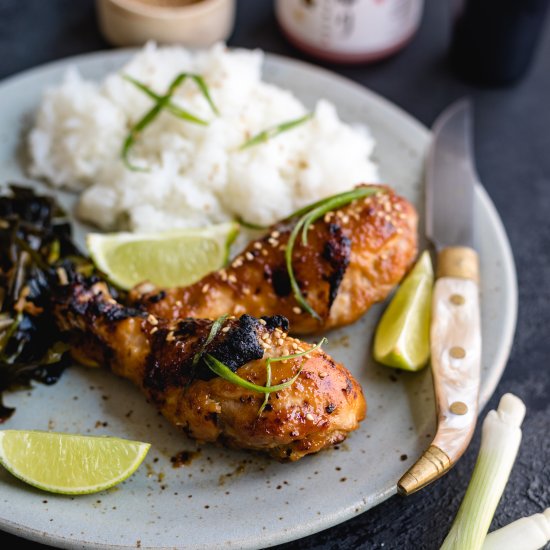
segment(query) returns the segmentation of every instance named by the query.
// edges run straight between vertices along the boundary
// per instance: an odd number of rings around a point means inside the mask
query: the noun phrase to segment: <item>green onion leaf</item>
[[[324,336],[320,342],[311,348],[302,352],[294,354],[279,357],[275,358],[268,358],[266,361],[266,387],[271,387],[271,363],[273,362],[284,361],[295,358],[303,356],[321,347],[325,342],[326,344],[327,340]],[[260,416],[268,403],[270,394],[266,392],[264,400],[258,412],[258,416]]]
[[[246,221],[242,218],[237,216],[236,220],[240,225],[246,228],[258,231],[264,231],[270,228],[268,227],[270,226],[263,226],[259,225],[249,222]]]
[[[254,392],[263,393],[271,393],[283,390],[291,386],[301,373],[301,369],[289,380],[283,383],[269,387],[257,385],[246,380],[237,375],[228,367],[223,363],[208,353],[204,358],[204,359],[208,367],[216,374],[229,382]]]
[[[188,75],[193,79],[205,98],[209,104],[212,110],[215,114],[219,116],[219,111],[217,107],[214,103],[210,95],[209,90],[203,78],[200,75],[192,74]]]
[[[285,251],[285,258],[287,270],[294,296],[299,305],[313,317],[320,321],[321,319],[318,313],[312,308],[303,295],[294,274],[292,263],[292,256],[296,239],[301,230],[302,232],[302,244],[307,245],[307,232],[312,224],[327,213],[344,206],[354,201],[383,191],[383,188],[373,187],[360,187],[353,190],[328,197],[301,209],[292,214],[289,218],[300,216],[290,235]]]
[[[196,375],[197,366],[203,355],[207,347],[212,341],[222,328],[224,323],[228,317],[228,314],[224,314],[216,319],[213,323],[210,330],[209,334],[197,353],[194,356],[191,364],[190,375],[188,381],[186,385],[186,390],[194,380]]]
[[[148,168],[135,165],[130,162],[129,155],[130,150],[141,133],[157,116],[163,108],[166,101],[166,95],[132,127],[123,144],[122,153],[122,159],[127,168],[133,171],[147,172]]]
[[[198,117],[179,107],[170,101],[165,106],[166,110],[175,116],[184,120],[204,126],[208,125],[207,121]],[[157,102],[161,100],[162,96],[158,95],[145,85],[137,80],[127,75],[124,75],[124,79],[133,84],[151,98]]]
[[[269,359],[266,362],[266,387],[271,387],[271,373],[272,375],[271,367],[271,363]],[[259,410],[258,411],[257,416],[260,417],[268,403],[270,395],[269,393],[265,393],[264,400]]]
[[[269,128],[257,134],[243,143],[239,148],[241,151],[250,147],[263,143],[276,136],[292,129],[308,121],[313,117],[313,113],[309,113],[299,118],[284,122],[278,125]]]
[[[284,361],[300,357],[305,355],[318,349],[328,341],[326,337],[323,337],[320,342],[315,345],[309,349],[304,351],[289,355],[272,358],[268,358],[267,361],[272,362],[270,363]]]
[[[212,341],[221,329],[224,323],[228,317],[228,314],[224,314],[216,319],[213,323],[209,334],[202,346],[200,350],[196,353],[193,359],[192,364],[194,366],[198,363],[206,348]]]
[[[174,114],[179,117],[198,124],[208,124],[204,121],[171,103],[171,99],[177,88],[184,82],[186,78],[191,78],[197,85],[199,89],[209,104],[214,113],[218,115],[219,111],[213,102],[206,84],[203,78],[199,75],[191,73],[180,73],[172,81],[165,95],[159,96],[143,84],[130,77],[124,77],[130,82],[137,86],[138,88],[156,101],[155,105],[132,127],[123,144],[121,155],[123,161],[127,168],[133,171],[148,171],[147,168],[137,166],[132,164],[129,159],[129,154],[130,150],[141,133],[158,115],[163,109],[167,109]]]

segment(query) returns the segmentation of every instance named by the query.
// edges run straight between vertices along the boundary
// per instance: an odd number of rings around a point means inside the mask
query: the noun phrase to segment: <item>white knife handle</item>
[[[433,444],[446,453],[453,463],[461,456],[469,442],[476,423],[480,376],[481,342],[478,286],[474,281],[449,277],[444,277],[436,281],[432,311],[431,339],[432,367],[438,419],[438,428]]]
[[[435,285],[432,305],[431,340],[431,359],[438,420],[438,428],[431,446],[398,482],[398,490],[404,494],[410,494],[438,478],[454,465],[466,449],[472,437],[477,419],[481,356],[481,337],[477,259],[475,251],[463,247],[446,249],[440,253],[438,260],[438,279]]]

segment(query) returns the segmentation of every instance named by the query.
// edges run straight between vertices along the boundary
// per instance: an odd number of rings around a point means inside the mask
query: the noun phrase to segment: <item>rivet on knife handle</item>
[[[399,481],[397,486],[400,493],[408,495],[423,487],[449,470],[465,451],[473,434],[477,417],[481,354],[481,337],[478,278],[478,261],[476,251],[466,247],[454,247],[441,250],[438,259],[438,279],[435,286],[432,309],[431,337],[432,369],[438,421],[437,433],[431,445],[418,460]]]

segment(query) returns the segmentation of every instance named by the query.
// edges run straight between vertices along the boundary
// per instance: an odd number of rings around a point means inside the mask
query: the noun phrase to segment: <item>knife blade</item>
[[[474,247],[474,189],[478,180],[473,162],[471,133],[472,121],[472,109],[469,101],[462,100],[448,107],[438,118],[433,127],[433,139],[426,165],[426,233],[436,249],[436,281],[433,294],[430,334],[431,360],[438,425],[434,440],[415,464],[402,476],[397,485],[398,491],[406,495],[411,494],[446,473],[465,451],[472,437],[477,419],[481,356],[481,334],[479,296],[479,261]]]

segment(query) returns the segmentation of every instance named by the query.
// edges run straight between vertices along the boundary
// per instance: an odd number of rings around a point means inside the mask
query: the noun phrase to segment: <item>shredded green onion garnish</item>
[[[216,374],[227,381],[251,391],[265,394],[265,399],[258,413],[258,417],[262,413],[268,401],[270,394],[290,387],[298,378],[302,370],[303,365],[301,365],[297,373],[290,379],[283,383],[271,386],[271,363],[289,360],[303,356],[317,349],[327,341],[324,337],[320,342],[308,350],[294,354],[273,358],[266,359],[266,368],[267,374],[265,386],[257,385],[242,378],[235,373],[226,365],[208,353],[204,358],[206,365]]]
[[[383,188],[373,187],[360,187],[356,189],[326,198],[301,209],[292,214],[290,218],[300,216],[290,235],[285,252],[286,265],[294,297],[301,307],[316,319],[320,321],[321,319],[318,313],[312,308],[303,295],[297,282],[294,273],[292,265],[292,256],[295,242],[298,235],[302,230],[302,244],[307,245],[307,233],[310,226],[316,221],[327,213],[331,211],[346,205],[354,201],[383,191]]]
[[[271,363],[276,362],[284,361],[295,358],[303,356],[319,348],[328,341],[324,336],[320,342],[311,348],[302,352],[294,354],[279,357],[275,358],[268,358],[266,361],[266,387],[271,387]],[[270,394],[266,392],[264,400],[258,412],[258,416],[260,416],[268,403]]]
[[[132,164],[129,159],[130,150],[139,136],[143,131],[158,115],[165,108],[174,115],[191,122],[204,125],[208,123],[197,117],[178,107],[172,103],[171,99],[176,90],[187,78],[191,78],[195,83],[209,104],[213,112],[218,115],[219,112],[211,97],[207,86],[203,78],[199,75],[191,73],[180,73],[174,79],[170,85],[165,95],[160,96],[138,81],[130,77],[125,77],[128,81],[132,83],[139,89],[156,101],[155,105],[132,127],[123,144],[121,156],[128,169],[135,171],[147,171],[147,168],[140,167]]]
[[[175,105],[172,101],[168,101],[165,106],[166,110],[177,117],[201,125],[208,125],[208,122]],[[157,102],[161,100],[163,97],[157,94],[144,84],[137,80],[127,75],[124,75],[124,79],[133,84],[151,98]]]
[[[222,328],[224,323],[229,316],[225,314],[216,319],[213,323],[211,327],[210,331],[207,337],[197,353],[196,352],[194,356],[191,364],[190,375],[188,381],[186,385],[186,390],[194,380],[196,374],[197,366],[205,351],[207,346],[209,345]]]
[[[258,231],[264,231],[270,228],[268,227],[270,226],[263,226],[249,222],[240,217],[237,217],[236,220],[240,225],[246,228]]]
[[[263,143],[276,136],[292,129],[308,121],[313,117],[313,113],[309,113],[297,119],[284,122],[280,124],[269,128],[257,134],[246,141],[239,147],[241,151],[250,147]]]
[[[227,318],[228,318],[228,314],[224,314],[216,319],[213,323],[208,336],[201,347],[201,348],[195,355],[193,359],[192,364],[194,366],[198,363],[206,348],[212,341],[219,332]]]
[[[273,393],[287,388],[293,384],[301,372],[301,368],[298,373],[289,380],[283,383],[269,387],[257,385],[246,380],[237,375],[228,367],[223,363],[208,353],[204,358],[204,360],[209,368],[216,374],[222,378],[230,382],[246,389],[260,393]]]
[[[269,357],[266,361],[266,387],[271,387],[272,372],[271,367],[271,362]],[[264,400],[258,411],[257,416],[261,416],[261,415],[268,403],[270,395],[269,393],[265,393]]]
[[[210,95],[209,89],[204,80],[200,75],[190,75],[205,98],[209,104],[212,110],[215,114],[219,116],[219,111],[217,107],[213,101]]]

